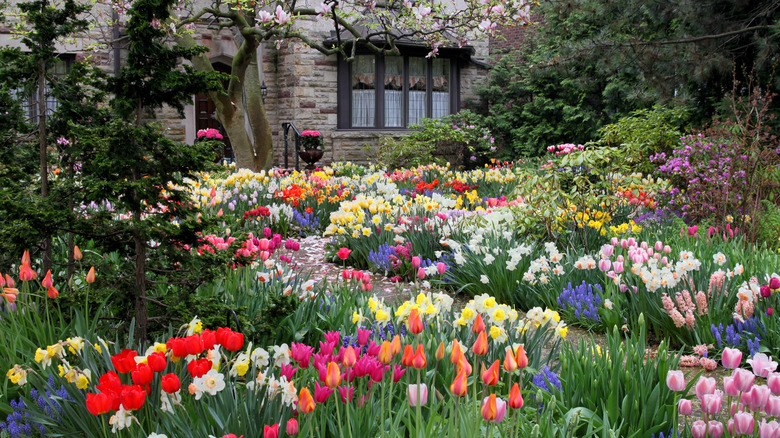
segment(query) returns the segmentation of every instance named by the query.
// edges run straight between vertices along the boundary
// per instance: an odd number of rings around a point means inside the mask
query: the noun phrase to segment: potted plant
[[[299,156],[303,161],[307,163],[306,170],[314,170],[315,168],[314,164],[322,158],[324,152],[323,149],[324,142],[321,134],[319,131],[311,130],[304,130],[300,135],[300,140],[301,150],[298,151]]]

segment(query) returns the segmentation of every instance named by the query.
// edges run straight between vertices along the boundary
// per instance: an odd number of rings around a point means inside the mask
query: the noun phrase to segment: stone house
[[[263,59],[260,80],[264,83],[265,107],[273,133],[275,164],[282,167],[285,163],[283,122],[291,122],[301,131],[308,129],[321,131],[325,141],[325,154],[320,164],[341,160],[363,163],[370,162],[372,148],[376,147],[380,138],[404,136],[409,126],[424,117],[435,117],[458,112],[468,101],[476,98],[476,87],[488,72],[489,41],[480,41],[469,47],[440,50],[437,58],[426,58],[428,48],[412,43],[401,45],[402,56],[386,57],[359,53],[355,62],[347,63],[335,56],[326,56],[295,40],[286,40],[280,44],[266,43],[259,48],[258,59]],[[214,116],[214,105],[205,94],[193,96],[193,102],[185,107],[185,118],[181,120],[173,109],[162,109],[156,116],[166,125],[168,137],[178,141],[193,142],[199,129],[220,127]],[[197,42],[209,48],[209,59],[217,70],[228,71],[238,46],[231,32],[203,22],[196,26],[193,36]],[[87,51],[92,42],[106,38],[96,30],[62,48],[63,59],[72,60],[88,55],[110,73],[121,64],[122,50]],[[331,27],[313,19],[299,18],[297,24],[308,29],[310,38],[326,43],[333,37]],[[8,28],[0,28],[0,45],[19,45]],[[291,167],[295,162],[294,144],[291,140],[286,159]],[[50,108],[54,108],[57,102],[49,102]]]

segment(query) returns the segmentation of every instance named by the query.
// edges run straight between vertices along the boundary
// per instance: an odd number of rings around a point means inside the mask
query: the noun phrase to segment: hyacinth
[[[300,212],[296,210],[293,214],[293,220],[299,225],[300,229],[300,234],[303,235],[307,233],[317,233],[320,227],[319,217],[312,212]]]
[[[374,250],[369,251],[368,261],[375,266],[381,271],[387,272],[391,272],[398,266],[394,262],[398,260],[396,256],[396,247],[388,245],[386,242],[377,248],[375,252]]]
[[[677,327],[687,326],[689,328],[694,328],[696,321],[696,316],[704,315],[708,313],[707,298],[704,293],[700,291],[696,295],[696,302],[694,302],[690,292],[686,289],[681,292],[676,293],[674,301],[667,293],[663,294],[661,299],[665,310]]]
[[[533,385],[546,391],[551,392],[551,389],[548,383],[559,390],[559,391],[563,391],[562,384],[557,374],[552,371],[545,365],[539,373],[533,377]]]
[[[13,438],[19,438],[42,435],[46,437],[46,430],[44,426],[31,420],[24,401],[21,398],[17,401],[12,400],[10,404],[12,411],[0,425],[0,435],[6,433]],[[30,400],[36,404],[39,410],[45,413],[51,420],[58,421],[63,412],[59,399],[72,402],[75,400],[68,394],[64,386],[56,390],[54,376],[49,374],[47,388],[44,394],[40,394],[37,389],[32,388],[29,393]],[[57,400],[51,397],[57,396]]]
[[[574,288],[570,282],[557,299],[558,304],[564,311],[573,311],[576,318],[583,318],[592,320],[595,322],[599,322],[598,308],[603,305],[603,301],[600,295],[603,292],[601,286],[597,284],[593,285],[588,284],[583,280],[582,284]]]
[[[758,350],[759,342],[762,338],[761,333],[765,331],[754,316],[743,321],[737,321],[724,327],[723,322],[718,325],[711,324],[711,332],[715,338],[719,348],[725,345],[730,347],[739,348],[746,344],[751,354]]]

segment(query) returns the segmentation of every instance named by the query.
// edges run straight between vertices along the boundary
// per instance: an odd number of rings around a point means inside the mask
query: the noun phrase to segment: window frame
[[[427,49],[421,48],[420,50],[404,51],[399,55],[403,58],[403,90],[402,127],[384,127],[385,119],[384,91],[385,55],[358,51],[356,55],[375,56],[375,97],[374,126],[366,127],[352,127],[352,74],[354,62],[346,62],[341,56],[338,61],[337,118],[337,130],[354,131],[408,131],[409,69],[410,58],[423,58],[428,53]],[[449,114],[456,114],[460,107],[460,58],[456,56],[449,56],[443,55],[435,59],[449,59]],[[433,58],[427,58],[426,99],[426,118],[430,118],[433,113]]]

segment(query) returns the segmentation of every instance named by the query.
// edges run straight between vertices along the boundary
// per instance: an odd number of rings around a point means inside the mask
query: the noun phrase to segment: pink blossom
[[[742,353],[739,349],[725,348],[722,354],[722,362],[724,367],[730,369],[735,369],[739,367],[742,361]]]
[[[716,382],[714,378],[709,378],[701,376],[697,382],[695,387],[695,391],[698,399],[702,400],[704,395],[709,394],[713,394],[715,390],[716,386]]]
[[[755,375],[765,378],[771,373],[777,369],[778,364],[776,361],[772,361],[770,357],[763,353],[756,353],[752,359],[748,359],[747,361],[751,366]]]

